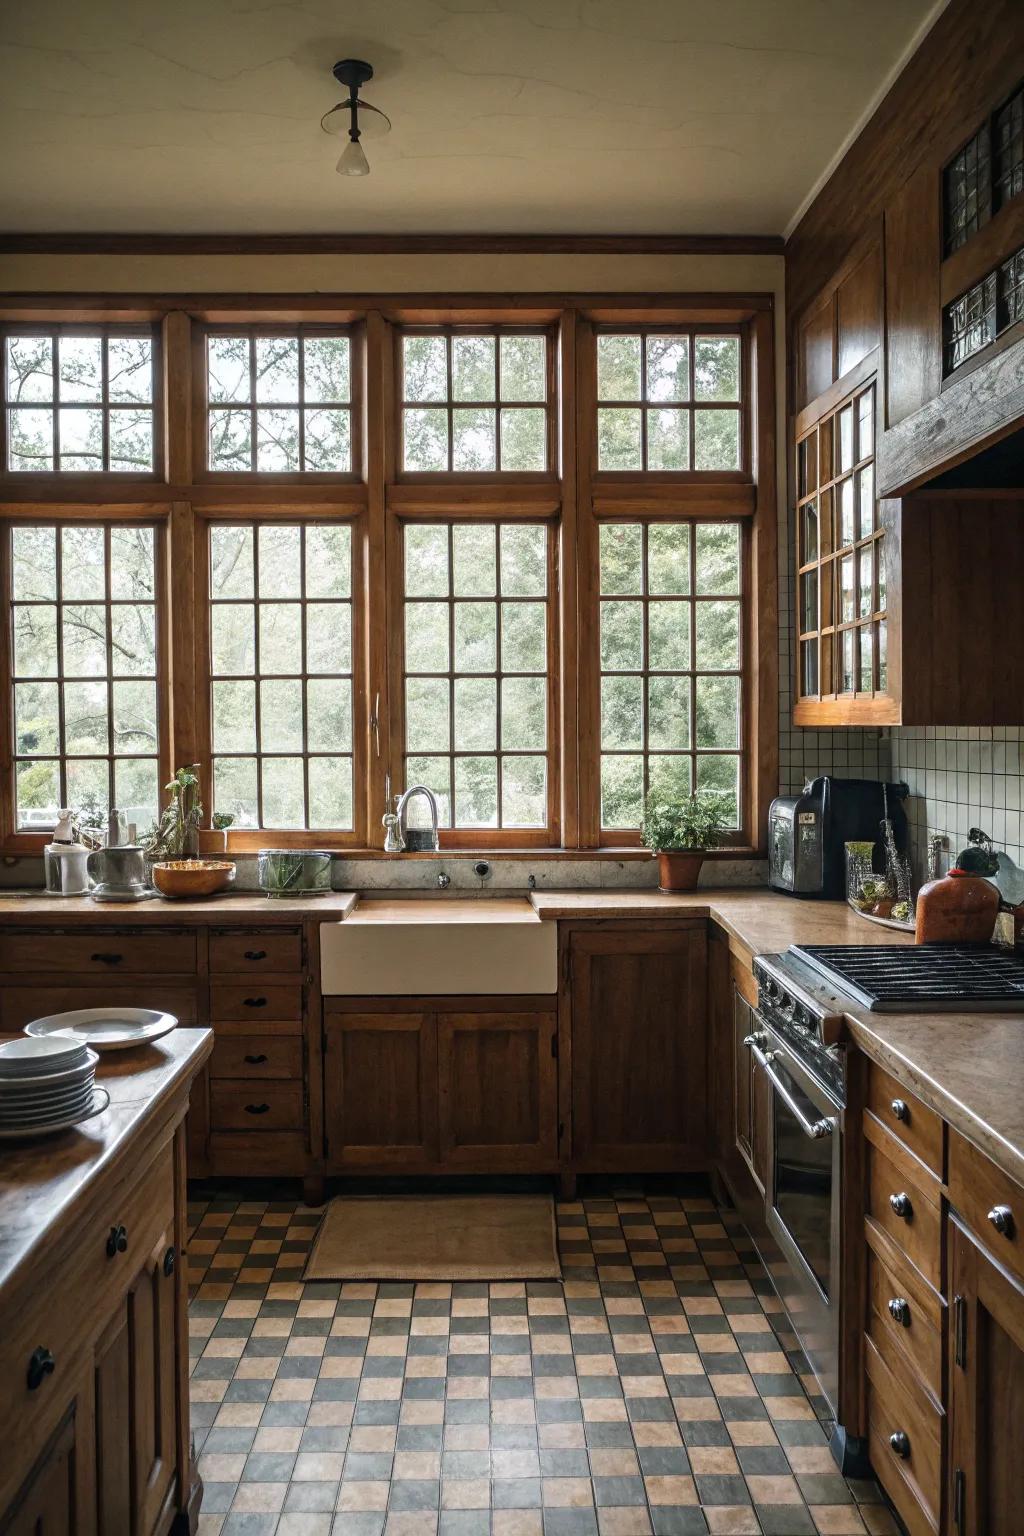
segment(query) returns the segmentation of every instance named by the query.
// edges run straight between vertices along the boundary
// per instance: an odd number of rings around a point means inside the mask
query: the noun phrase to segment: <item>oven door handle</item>
[[[805,1135],[812,1139],[820,1139],[833,1135],[838,1121],[833,1117],[823,1117],[814,1121],[808,1119],[787,1087],[771,1065],[777,1054],[762,1050],[763,1035],[752,1034],[745,1037],[743,1042],[761,1067],[772,1086],[797,1121]]]

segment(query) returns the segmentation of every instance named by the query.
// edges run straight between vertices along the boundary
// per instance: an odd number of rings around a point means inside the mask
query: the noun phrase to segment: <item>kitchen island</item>
[[[184,1124],[191,1084],[213,1050],[212,1031],[185,1027],[147,1046],[104,1055],[96,1077],[111,1097],[103,1114],[55,1137],[5,1143],[0,1156],[0,1376],[6,1385],[0,1409],[0,1528],[6,1533],[163,1533],[194,1528],[201,1488],[191,1462],[188,1399],[186,1229]]]

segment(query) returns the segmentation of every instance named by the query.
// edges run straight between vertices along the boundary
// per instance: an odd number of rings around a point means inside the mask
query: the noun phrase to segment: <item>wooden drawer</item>
[[[914,1096],[883,1068],[872,1062],[869,1066],[866,1106],[896,1138],[941,1180],[944,1174],[944,1128],[942,1118]]]
[[[971,1144],[951,1128],[950,1132],[948,1185],[950,1202],[981,1242],[997,1260],[1019,1278],[1024,1280],[1024,1190]]]
[[[911,1536],[925,1536],[938,1530],[941,1503],[943,1414],[913,1383],[912,1376],[897,1378],[869,1338],[865,1339],[866,1395],[869,1453],[874,1472],[897,1508]],[[898,1455],[889,1440],[892,1435],[906,1435],[905,1455]]]
[[[195,984],[171,983],[140,978],[132,982],[125,978],[116,982],[93,981],[51,986],[0,986],[0,1029],[11,1032],[21,1031],[28,1022],[38,1018],[67,1011],[115,1004],[165,1011],[174,1015],[183,1027],[197,1023]]]
[[[301,1130],[303,1126],[303,1090],[300,1082],[260,1082],[246,1083],[214,1079],[210,1086],[210,1123],[212,1131],[239,1130],[250,1131]]]
[[[870,1222],[867,1226],[867,1327],[869,1335],[886,1362],[898,1377],[915,1372],[921,1384],[939,1404],[942,1396],[942,1361],[945,1306],[940,1298]]]
[[[105,1327],[144,1258],[173,1219],[173,1166],[171,1146],[166,1147],[135,1187],[119,1186],[73,1245],[66,1244],[45,1289],[0,1330],[0,1380],[5,1383],[0,1402],[0,1445],[43,1438],[54,1415],[60,1414],[79,1355]],[[32,1389],[27,1382],[30,1357],[38,1347],[52,1354],[55,1367]],[[125,1251],[106,1251],[112,1227],[124,1226],[127,1244]]]
[[[302,1041],[297,1035],[278,1037],[263,1034],[259,1035],[229,1035],[216,1038],[209,1071],[214,1079],[264,1078],[277,1079],[299,1079],[302,1074]]]
[[[135,933],[8,933],[0,936],[0,971],[94,974],[98,976],[118,976],[124,974],[194,974],[196,969],[196,939],[194,933],[178,930],[149,930]]]
[[[884,1129],[867,1116],[865,1120],[867,1213],[935,1290],[940,1292],[942,1281],[942,1233],[940,1185],[917,1160],[908,1155]]]
[[[302,946],[301,935],[298,931],[270,932],[231,932],[212,932],[209,941],[209,962],[211,975],[227,974],[254,975],[265,973],[300,972],[302,965]]]
[[[278,1131],[255,1132],[249,1131],[220,1131],[211,1135],[209,1157],[211,1173],[217,1177],[289,1177],[305,1175],[309,1169],[309,1157],[304,1136],[301,1132]]]
[[[210,988],[210,1011],[212,1020],[245,1021],[280,1020],[299,1020],[302,1016],[303,991],[301,982],[287,983],[268,983],[255,976],[251,982],[212,982]]]

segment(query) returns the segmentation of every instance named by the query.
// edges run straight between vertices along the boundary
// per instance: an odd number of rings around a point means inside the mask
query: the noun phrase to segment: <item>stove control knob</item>
[[[889,1444],[894,1454],[901,1459],[907,1459],[910,1454],[910,1443],[908,1435],[902,1431],[896,1431],[889,1436]]]
[[[907,1221],[911,1221],[913,1214],[913,1209],[910,1197],[904,1192],[900,1192],[889,1195],[889,1202],[892,1210],[896,1216]]]
[[[891,1104],[891,1111],[898,1122],[905,1123],[909,1122],[910,1115],[909,1108],[906,1102],[899,1098],[895,1098]]]
[[[1008,1205],[998,1205],[988,1212],[988,1219],[996,1231],[1001,1235],[1007,1238],[1012,1238],[1014,1234],[1014,1220],[1012,1210]]]

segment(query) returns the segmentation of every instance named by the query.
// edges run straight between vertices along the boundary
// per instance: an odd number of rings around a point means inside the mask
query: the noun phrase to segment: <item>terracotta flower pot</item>
[[[698,851],[659,850],[657,854],[659,869],[659,889],[666,892],[689,891],[697,887],[700,872],[704,859],[704,852]]]

